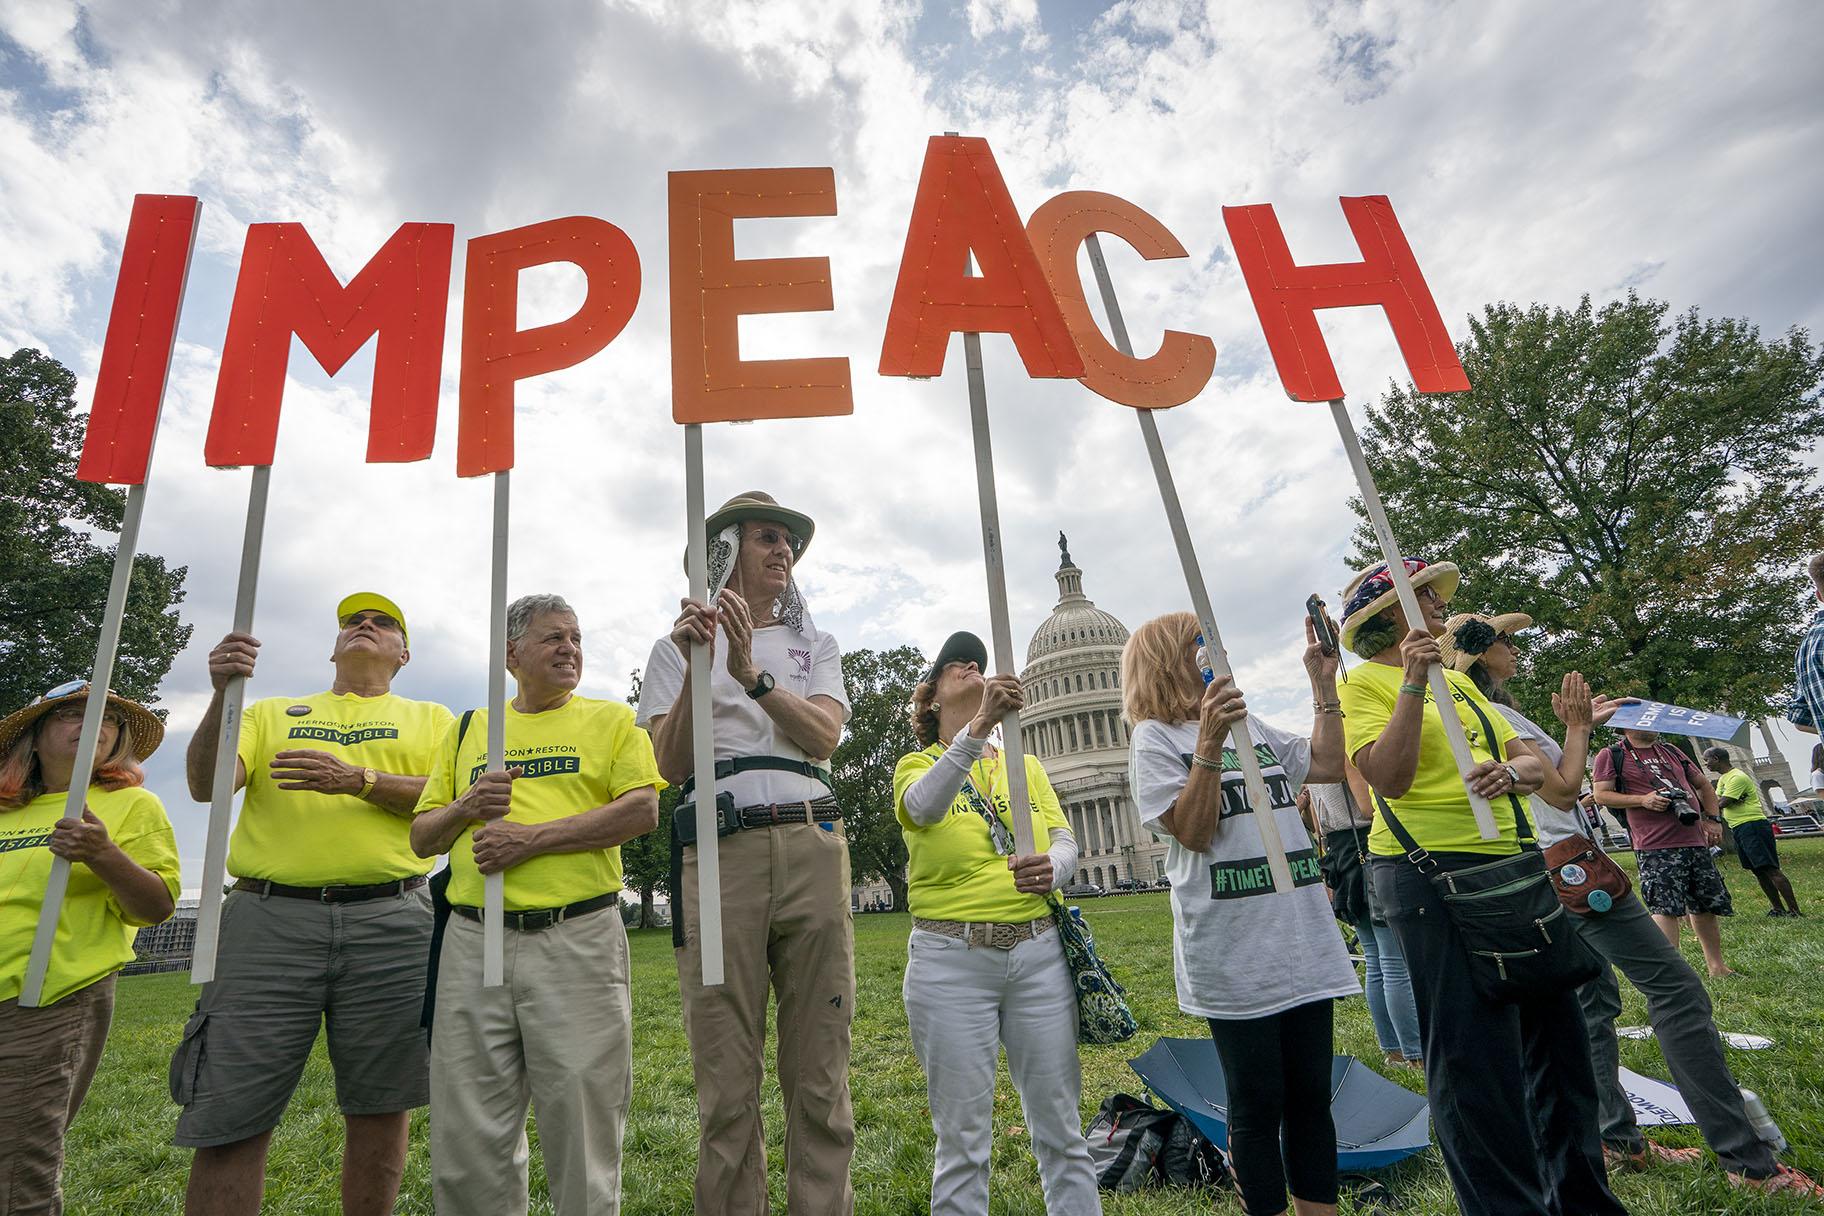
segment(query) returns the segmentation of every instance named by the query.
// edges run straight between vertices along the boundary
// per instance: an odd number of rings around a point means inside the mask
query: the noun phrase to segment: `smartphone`
[[[1316,637],[1325,656],[1337,655],[1337,640],[1325,612],[1325,603],[1318,595],[1312,594],[1306,601],[1306,611],[1313,624]]]

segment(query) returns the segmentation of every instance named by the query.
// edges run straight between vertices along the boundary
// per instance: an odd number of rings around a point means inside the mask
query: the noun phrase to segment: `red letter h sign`
[[[1270,204],[1223,208],[1224,219],[1283,386],[1294,400],[1315,402],[1341,399],[1343,390],[1315,316],[1315,309],[1372,305],[1383,307],[1416,388],[1427,393],[1466,391],[1470,388],[1434,301],[1385,195],[1340,199],[1349,225],[1364,256],[1363,262],[1298,266],[1294,261]]]

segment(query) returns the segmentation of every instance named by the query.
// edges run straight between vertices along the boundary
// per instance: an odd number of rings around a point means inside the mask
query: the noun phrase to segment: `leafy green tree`
[[[125,491],[75,479],[86,422],[76,414],[74,374],[37,350],[22,349],[0,360],[0,713],[25,704],[53,685],[90,675],[112,572],[114,548],[95,544],[94,533],[119,532],[124,511]],[[191,635],[191,627],[180,622],[176,606],[183,601],[186,567],[169,568],[159,556],[141,553],[135,557],[113,680],[116,691],[142,701],[155,701],[158,685]]]
[[[658,826],[652,831],[624,843],[621,847],[624,886],[640,893],[639,927],[650,927],[655,923],[654,898],[656,893],[665,893],[668,899],[674,898],[670,888],[670,849],[673,810],[680,799],[678,787],[670,786],[660,792],[660,813]],[[631,690],[626,699],[628,704],[637,707],[643,683],[640,670],[636,669],[630,673]]]
[[[1667,304],[1630,296],[1596,309],[1586,296],[1576,309],[1489,304],[1458,351],[1473,390],[1431,397],[1396,384],[1370,412],[1363,445],[1407,553],[1457,562],[1465,576],[1453,610],[1526,611],[1542,630],[1511,689],[1531,717],[1550,722],[1549,694],[1567,670],[1582,670],[1595,688],[1750,716],[1767,714],[1790,682],[1792,658],[1806,616],[1804,561],[1824,545],[1824,491],[1803,457],[1824,434],[1820,395],[1824,361],[1801,329],[1769,342],[1744,320],[1702,318],[1694,309],[1667,322]],[[1356,532],[1356,565],[1379,557],[1365,524]]]
[[[892,776],[899,757],[919,748],[905,710],[928,661],[916,647],[904,646],[885,651],[858,649],[843,655],[844,680],[851,703],[851,717],[832,759],[833,791],[844,808],[853,880],[858,883],[878,878],[887,881],[895,910],[906,908],[906,869],[908,854],[894,811]]]

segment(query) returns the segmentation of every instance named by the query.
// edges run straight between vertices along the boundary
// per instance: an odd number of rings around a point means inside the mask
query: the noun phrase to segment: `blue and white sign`
[[[1725,741],[1743,748],[1748,747],[1748,725],[1746,720],[1719,713],[1695,710],[1672,704],[1642,699],[1621,707],[1606,724],[1613,729],[1632,729],[1684,735]]]

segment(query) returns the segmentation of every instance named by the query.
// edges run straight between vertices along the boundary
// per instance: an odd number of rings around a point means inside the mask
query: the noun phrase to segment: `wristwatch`
[[[377,771],[371,767],[367,767],[362,770],[363,785],[356,796],[365,799],[371,793],[377,783],[378,777]]]
[[[774,678],[769,672],[762,670],[759,674],[755,684],[746,690],[748,698],[758,700],[774,690],[775,684]]]
[[[1500,767],[1506,772],[1510,779],[1509,790],[1513,789],[1519,784],[1520,778],[1518,771],[1512,764],[1504,764]]]

